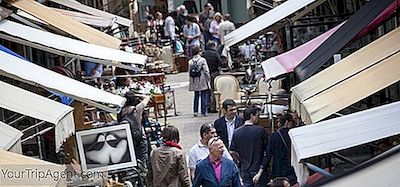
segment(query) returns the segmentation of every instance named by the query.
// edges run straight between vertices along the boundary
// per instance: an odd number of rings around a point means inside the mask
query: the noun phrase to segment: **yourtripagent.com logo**
[[[0,186],[7,185],[55,185],[66,184],[66,181],[72,178],[90,178],[95,179],[104,177],[104,173],[92,171],[83,171],[78,173],[73,170],[67,169],[67,166],[63,165],[57,165],[0,165]]]

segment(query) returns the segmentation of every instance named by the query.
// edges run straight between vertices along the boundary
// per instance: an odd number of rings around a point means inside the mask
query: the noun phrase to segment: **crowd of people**
[[[171,125],[165,127],[161,133],[163,144],[159,147],[152,150],[147,143],[142,119],[144,109],[150,100],[148,96],[134,94],[133,92],[128,92],[124,95],[127,101],[118,119],[122,123],[128,123],[131,127],[132,138],[134,143],[136,158],[148,168],[147,177],[150,186],[193,186],[197,187],[234,186],[256,187],[261,186],[297,186],[297,179],[290,161],[291,141],[288,134],[289,130],[302,124],[296,113],[285,112],[278,116],[277,122],[279,129],[269,135],[266,130],[259,124],[259,117],[261,113],[261,109],[255,106],[249,106],[239,115],[237,105],[233,99],[227,99],[222,103],[223,115],[211,123],[205,123],[200,128],[200,139],[188,152],[188,162],[185,152],[179,144],[180,140],[179,130]],[[197,60],[209,72],[206,60],[199,55],[200,48],[196,46],[193,50],[194,56],[192,60]],[[197,99],[207,94],[197,91]],[[202,103],[201,112],[206,112],[205,103]],[[207,87],[207,81],[201,86]]]
[[[126,123],[130,125],[136,158],[148,169],[147,174],[148,186],[159,187],[169,186],[194,187],[226,187],[230,186],[237,187],[243,186],[248,187],[260,187],[269,186],[279,187],[298,186],[296,175],[290,161],[291,142],[288,131],[303,124],[297,114],[287,111],[279,115],[276,123],[280,127],[269,135],[266,130],[259,124],[261,109],[255,106],[249,106],[243,111],[243,115],[239,115],[237,105],[234,100],[228,99],[223,102],[223,115],[211,123],[204,123],[199,130],[200,139],[188,151],[188,158],[180,145],[180,134],[178,129],[172,125],[165,126],[161,133],[163,144],[153,150],[147,143],[142,119],[144,109],[150,100],[148,96],[134,94],[133,92],[127,92],[125,96],[127,100],[125,106],[118,117],[120,123]]]
[[[185,153],[179,145],[179,132],[177,128],[171,125],[167,126],[162,133],[164,145],[152,151],[150,157],[148,179],[151,186],[164,186],[223,187],[231,186],[238,187],[243,186],[247,187],[276,186],[282,187],[298,185],[296,176],[293,168],[290,163],[290,156],[291,144],[288,131],[292,128],[302,124],[298,120],[297,113],[286,112],[278,118],[279,129],[268,136],[265,130],[262,126],[258,125],[259,121],[260,109],[254,106],[247,107],[243,113],[243,117],[237,113],[237,108],[236,104],[233,100],[229,99],[223,102],[224,114],[221,118],[216,119],[214,123],[204,123],[200,128],[200,139],[188,152],[188,162],[187,164]],[[268,166],[272,160],[271,167]]]
[[[206,3],[203,10],[199,15],[193,14],[189,14],[185,6],[186,5],[180,5],[175,11],[169,12],[163,20],[163,14],[159,12],[155,12],[155,16],[149,13],[147,17],[146,42],[160,43],[162,39],[167,39],[171,40],[173,46],[174,52],[184,52],[188,58],[192,57],[192,48],[196,46],[201,47],[201,49],[207,49],[207,45],[208,41],[212,41],[216,42],[216,50],[221,54],[224,44],[224,36],[236,29],[235,26],[230,20],[231,19],[229,14],[222,15],[221,13],[215,12],[213,7],[210,3]]]
[[[200,128],[200,139],[188,152],[188,162],[185,152],[179,144],[180,139],[179,130],[171,125],[165,127],[161,133],[163,144],[159,147],[152,150],[148,144],[142,118],[145,106],[150,102],[150,97],[134,94],[129,92],[125,94],[127,101],[118,119],[120,123],[130,123],[136,158],[148,168],[147,177],[150,186],[187,186],[202,187],[231,186],[237,187],[242,186],[250,187],[263,186],[293,186],[297,185],[297,179],[290,161],[291,142],[288,133],[289,129],[297,126],[298,122],[290,113],[285,113],[278,118],[280,128],[269,136],[262,126],[258,125],[261,109],[252,106],[245,109],[242,116],[238,114],[238,110],[235,101],[227,98],[222,104],[224,115],[211,124],[205,123]],[[172,43],[175,52],[182,48],[189,59],[189,91],[194,91],[193,110],[193,116],[206,116],[210,112],[217,112],[214,91],[214,79],[221,73],[221,53],[224,46],[224,36],[236,28],[230,20],[229,14],[222,15],[218,12],[214,12],[211,3],[206,3],[202,12],[198,15],[188,15],[184,5],[179,6],[177,10],[169,13],[164,17],[159,11],[154,16],[148,15],[147,24],[148,28],[146,35],[158,42],[163,39],[169,39]],[[95,74],[98,67],[94,67],[91,73]],[[273,164],[269,167],[271,159]]]

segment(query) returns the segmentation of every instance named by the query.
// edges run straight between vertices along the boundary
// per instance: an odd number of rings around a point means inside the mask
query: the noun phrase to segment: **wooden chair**
[[[268,89],[270,85],[269,83],[265,82],[265,79],[263,77],[259,79],[256,84],[256,90],[250,95],[268,95],[268,94],[270,91],[273,95],[274,94],[278,91],[277,90],[281,89],[282,85],[281,81],[280,79],[276,80],[273,80],[271,83],[271,88],[269,92]]]
[[[256,84],[256,90],[253,92],[252,92],[250,96],[255,96],[253,97],[261,96],[265,96],[267,99],[269,93],[275,94],[280,88],[281,90],[281,84],[282,86],[281,80],[274,80],[270,83],[267,82],[266,83],[264,78],[259,78]],[[252,99],[251,102],[253,104],[259,104],[259,105],[264,103],[268,100],[264,99]],[[269,91],[269,89],[270,85],[271,87]]]
[[[158,121],[158,114],[160,114],[160,111],[163,110],[164,112],[164,125],[166,125],[167,119],[167,112],[165,100],[165,95],[163,94],[155,94],[157,95],[153,95],[152,103],[154,108],[154,113],[156,121]],[[160,107],[161,106],[163,107]]]

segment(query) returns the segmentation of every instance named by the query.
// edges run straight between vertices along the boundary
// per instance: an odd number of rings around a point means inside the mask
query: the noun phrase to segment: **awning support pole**
[[[261,0],[255,0],[254,2],[259,3],[260,4],[264,6],[265,7],[272,9],[274,8],[273,5],[267,2],[265,2]],[[254,4],[253,2],[253,6],[254,6]]]
[[[35,137],[37,138],[38,146],[39,154],[39,158],[42,159],[43,159],[42,145],[41,138],[40,136]],[[33,136],[36,136],[39,132],[39,128],[37,127],[36,126],[36,131],[37,133]]]
[[[268,82],[268,103],[271,103],[265,107],[269,107],[268,112],[269,118],[271,121],[271,132],[274,132],[274,123],[272,109],[272,95],[271,91],[272,87],[272,81],[268,81],[267,84]]]
[[[9,123],[7,123],[11,126],[15,123],[16,123],[25,118],[27,116],[23,115],[21,116]]]
[[[37,29],[41,30],[46,31],[45,29],[25,19],[18,15],[13,13],[14,14],[9,15],[13,18],[25,24]]]
[[[345,161],[352,164],[353,165],[358,166],[356,165],[360,165],[358,163],[340,154],[336,152],[331,153],[336,157],[340,159],[341,160]]]
[[[37,126],[36,131],[38,132],[22,140],[21,139],[21,143],[25,142],[33,138],[38,137],[39,137],[50,130],[56,127],[55,126],[54,124],[52,127],[49,127],[41,131],[40,132]],[[41,142],[39,138],[38,140],[38,144],[41,144]]]
[[[65,63],[64,66],[65,67],[67,67],[68,66],[76,60],[76,58],[70,58],[72,59],[68,60],[69,61]]]
[[[315,172],[317,172],[327,177],[331,177],[334,176],[330,173],[314,165],[309,163],[305,163],[306,167],[311,170]]]
[[[34,125],[27,128],[21,131],[23,133],[24,133],[29,130],[35,128],[36,128],[41,125],[45,123],[45,121],[41,121],[41,122],[34,124]]]

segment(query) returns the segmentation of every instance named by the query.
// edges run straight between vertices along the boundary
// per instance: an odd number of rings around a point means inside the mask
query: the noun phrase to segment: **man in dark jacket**
[[[201,184],[204,187],[240,187],[240,180],[238,168],[234,162],[222,156],[225,148],[223,142],[217,137],[213,137],[215,138],[210,139],[208,144],[210,155],[206,158],[198,163],[196,167],[195,176],[193,184],[193,187],[200,187]]]
[[[244,124],[244,120],[238,115],[237,114],[237,109],[235,101],[231,99],[227,99],[222,104],[225,114],[214,122],[214,126],[217,132],[217,134],[221,139],[227,148],[229,148],[230,147],[233,136],[234,131],[239,127]]]
[[[210,109],[209,107],[211,113],[215,113],[217,112],[216,107],[216,103],[214,93],[214,81],[217,76],[220,75],[221,64],[221,60],[220,56],[216,51],[217,47],[217,43],[214,41],[209,41],[207,44],[208,50],[205,50],[202,55],[206,60],[209,68],[211,79],[211,83],[210,81],[211,86],[209,103]]]

